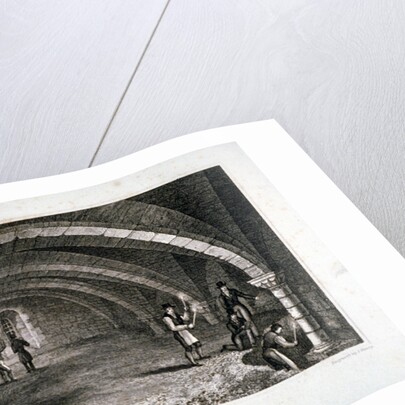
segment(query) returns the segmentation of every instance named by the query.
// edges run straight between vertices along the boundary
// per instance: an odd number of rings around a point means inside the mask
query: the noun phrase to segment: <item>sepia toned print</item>
[[[0,225],[0,343],[1,403],[28,404],[201,404],[219,404],[249,395],[270,387],[296,375],[322,361],[362,342],[359,334],[235,185],[220,166],[214,166],[121,201],[93,208]]]

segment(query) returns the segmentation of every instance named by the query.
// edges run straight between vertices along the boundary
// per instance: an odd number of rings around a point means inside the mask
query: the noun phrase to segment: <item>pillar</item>
[[[324,351],[330,347],[332,343],[326,332],[321,327],[297,296],[293,293],[285,281],[285,277],[284,273],[277,274],[273,272],[270,272],[250,280],[249,283],[257,287],[269,290],[280,302],[297,323],[314,346],[313,351],[318,352]]]

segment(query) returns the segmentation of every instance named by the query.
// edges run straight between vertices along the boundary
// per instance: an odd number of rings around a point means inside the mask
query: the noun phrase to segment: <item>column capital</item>
[[[331,346],[331,341],[326,333],[312,316],[305,306],[287,285],[284,272],[270,272],[249,280],[250,284],[260,288],[268,289],[280,302],[286,310],[296,321],[313,345],[313,352],[320,352],[329,349]]]
[[[257,287],[266,288],[270,288],[275,287],[285,282],[285,274],[282,272],[278,273],[270,272],[255,278],[249,281],[249,284],[251,284]]]

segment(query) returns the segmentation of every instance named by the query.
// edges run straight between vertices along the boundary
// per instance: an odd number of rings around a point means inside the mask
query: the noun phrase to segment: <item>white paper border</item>
[[[274,120],[222,128],[194,134],[172,140],[113,162],[90,169],[58,176],[0,185],[0,215],[13,212],[13,218],[17,219],[20,202],[14,201],[31,197],[76,190],[119,179],[132,173],[171,158],[212,145],[235,141],[251,158],[302,219],[337,257],[361,285],[403,332],[405,332],[405,320],[401,312],[405,302],[401,287],[405,284],[405,261],[394,249],[292,140]],[[39,206],[42,199],[38,198]]]

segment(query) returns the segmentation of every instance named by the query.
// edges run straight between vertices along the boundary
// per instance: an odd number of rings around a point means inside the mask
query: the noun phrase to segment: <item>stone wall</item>
[[[74,303],[59,299],[51,298],[40,297],[36,298],[21,298],[19,301],[19,306],[29,312],[32,325],[36,330],[40,330],[44,338],[39,349],[40,352],[45,351],[97,335],[107,333],[113,329],[112,323],[84,307]]]

